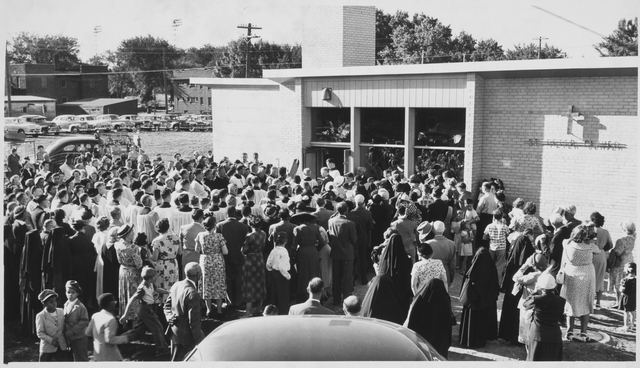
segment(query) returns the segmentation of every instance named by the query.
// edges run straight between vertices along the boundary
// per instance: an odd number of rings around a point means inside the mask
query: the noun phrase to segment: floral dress
[[[179,273],[178,264],[176,258],[180,245],[179,237],[170,231],[160,235],[154,239],[151,244],[153,253],[158,248],[158,258],[155,265],[157,275],[155,283],[156,288],[161,288],[169,291],[172,285],[179,280]],[[155,302],[163,304],[166,299],[166,295],[156,294],[155,299],[156,298]]]
[[[634,262],[633,252],[635,245],[636,235],[628,235],[617,240],[614,247],[613,251],[621,257],[621,261],[619,267],[615,267],[610,270],[610,283],[613,285],[620,285],[624,277],[624,272],[623,272],[625,264],[630,262]]]
[[[566,300],[565,309],[566,316],[579,317],[593,313],[593,301],[595,297],[596,289],[596,280],[595,269],[593,265],[593,256],[600,251],[597,245],[592,243],[576,243],[565,239],[561,269],[564,268],[565,276],[565,280],[560,295]]]
[[[262,253],[265,245],[266,235],[263,231],[259,230],[246,236],[244,244],[241,250],[245,257],[245,261],[243,267],[243,297],[245,302],[258,302],[263,300],[266,296],[265,266],[263,254]]]
[[[120,307],[123,311],[130,298],[136,293],[138,287],[142,280],[140,272],[142,265],[142,260],[140,254],[140,249],[138,246],[131,244],[127,244],[121,240],[114,244],[116,251],[117,257],[120,264],[119,281],[119,299]],[[137,308],[130,308],[130,312],[126,319],[132,320],[136,318],[136,312]]]
[[[417,290],[418,290],[427,283],[431,280],[437,278],[442,280],[445,285],[447,285],[447,278],[445,269],[441,260],[427,259],[414,263],[412,270],[411,275],[418,278],[418,285]]]
[[[202,276],[203,280],[199,284],[199,291],[204,299],[224,299],[226,296],[226,283],[225,264],[222,252],[222,247],[227,244],[222,234],[216,233],[202,232],[196,236],[196,244],[201,253],[199,263],[202,270]]]

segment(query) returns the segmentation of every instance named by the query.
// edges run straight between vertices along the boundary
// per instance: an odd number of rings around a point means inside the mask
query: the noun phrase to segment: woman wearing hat
[[[320,233],[318,226],[310,223],[317,219],[313,214],[303,212],[292,216],[291,222],[300,225],[293,229],[293,236],[292,249],[296,250],[295,261],[296,259],[297,281],[296,293],[299,303],[308,298],[307,287],[310,280],[320,276],[319,251],[326,244]]]
[[[118,228],[117,236],[120,240],[114,245],[120,266],[119,277],[119,300],[121,304],[126,305],[131,297],[136,293],[137,288],[141,281],[140,271],[142,266],[142,260],[139,247],[133,244],[134,234],[133,228],[129,225],[125,224]],[[134,320],[135,308],[132,308],[126,319],[130,321]]]
[[[58,300],[58,294],[50,289],[44,289],[38,296],[38,298],[45,308],[36,316],[36,329],[38,338],[40,338],[39,351],[39,361],[66,361],[65,352],[67,348],[67,343],[63,334],[64,328],[64,314],[63,309],[57,308]]]
[[[542,273],[538,278],[536,283],[535,290],[523,303],[524,308],[532,311],[532,316],[528,327],[527,350],[527,361],[562,361],[563,345],[560,323],[563,317],[563,312],[565,304],[565,299],[555,294],[554,290],[556,286],[555,278],[551,275],[547,273]]]

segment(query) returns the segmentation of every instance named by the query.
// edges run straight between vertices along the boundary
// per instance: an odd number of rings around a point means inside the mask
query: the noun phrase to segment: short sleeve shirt
[[[492,223],[486,227],[484,233],[490,235],[490,250],[494,251],[499,250],[506,250],[506,237],[508,234],[508,227],[503,224]]]

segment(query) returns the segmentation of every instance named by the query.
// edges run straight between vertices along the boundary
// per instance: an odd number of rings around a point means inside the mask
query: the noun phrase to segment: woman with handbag
[[[593,264],[593,255],[600,252],[597,245],[591,242],[589,227],[585,225],[579,225],[573,229],[570,239],[565,241],[561,267],[557,277],[557,283],[564,283],[559,295],[566,300],[565,311],[567,318],[567,331],[565,338],[570,341],[592,342],[591,338],[586,334],[590,315],[593,311],[593,301],[596,289],[595,281],[595,270]],[[575,326],[574,322],[576,317],[580,318],[580,337],[574,337],[573,330]],[[564,274],[564,280],[561,279]]]
[[[620,285],[621,281],[624,277],[623,270],[625,264],[634,262],[633,251],[635,246],[636,234],[636,229],[635,224],[631,221],[625,221],[620,224],[622,229],[627,235],[617,240],[613,249],[611,252],[610,257],[617,257],[614,261],[610,269],[610,283],[613,284],[616,292],[617,302],[612,308],[617,309],[621,307],[621,296]]]
[[[595,308],[598,309],[602,306],[600,304],[601,302],[602,292],[605,291],[604,284],[604,279],[607,263],[607,252],[612,249],[613,243],[609,232],[603,228],[605,218],[598,212],[593,212],[590,216],[591,222],[595,225],[596,233],[596,243],[600,249],[600,253],[595,254],[593,258],[593,263],[596,274],[596,301]]]

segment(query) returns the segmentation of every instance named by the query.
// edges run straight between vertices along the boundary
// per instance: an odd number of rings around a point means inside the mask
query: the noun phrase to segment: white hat
[[[334,178],[334,182],[336,186],[340,186],[344,184],[345,182],[345,178],[343,176],[339,176],[336,178]]]
[[[545,289],[553,289],[556,287],[556,283],[555,279],[551,274],[544,272],[538,277],[536,284],[536,288]]]
[[[383,200],[387,201],[389,198],[389,193],[386,189],[382,188],[378,190],[378,194],[383,198]]]
[[[445,228],[445,224],[441,221],[435,221],[433,224],[433,229],[434,233],[438,234],[442,234],[444,232]]]
[[[402,200],[410,202],[411,200],[408,194],[404,193],[402,194],[398,197],[398,200]]]

